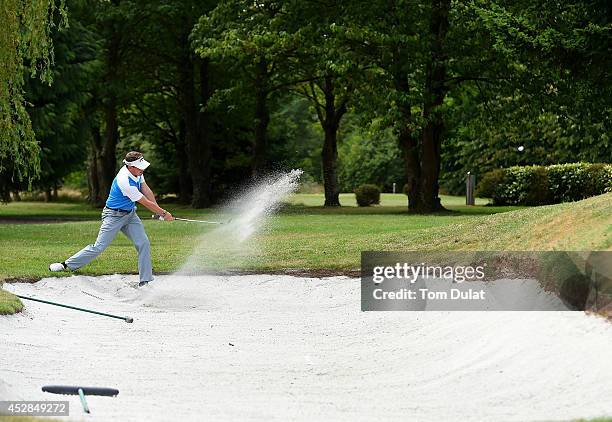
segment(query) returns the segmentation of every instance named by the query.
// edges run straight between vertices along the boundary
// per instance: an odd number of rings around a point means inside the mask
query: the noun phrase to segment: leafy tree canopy
[[[54,60],[51,32],[53,28],[67,26],[67,13],[64,1],[48,0],[4,0],[0,12],[0,76],[0,172],[11,174],[12,178],[18,180],[26,179],[31,180],[38,172],[40,168],[39,147],[36,142],[27,111],[23,91],[25,76],[38,77],[49,85],[53,81],[50,69]],[[0,186],[1,195],[6,197],[6,187]]]

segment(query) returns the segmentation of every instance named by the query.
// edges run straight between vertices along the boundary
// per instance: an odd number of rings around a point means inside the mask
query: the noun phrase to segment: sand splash
[[[222,218],[228,222],[201,235],[191,255],[176,274],[192,274],[217,270],[241,268],[256,260],[261,253],[260,248],[254,235],[265,230],[270,218],[288,196],[298,189],[302,170],[295,169],[288,172],[275,173],[265,178],[254,185],[244,189],[231,200],[220,211]]]

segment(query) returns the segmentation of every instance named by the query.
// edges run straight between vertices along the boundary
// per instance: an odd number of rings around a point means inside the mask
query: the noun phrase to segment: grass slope
[[[529,208],[510,212],[486,216],[479,219],[452,225],[441,231],[435,231],[436,240],[425,248],[444,250],[460,249],[475,250],[612,250],[612,192],[576,202]]]
[[[0,289],[0,315],[8,315],[13,314],[19,312],[23,309],[23,305],[18,297],[6,291]]]

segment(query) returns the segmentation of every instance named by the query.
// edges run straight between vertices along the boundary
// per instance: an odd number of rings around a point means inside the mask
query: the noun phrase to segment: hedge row
[[[612,191],[612,164],[571,163],[546,166],[518,166],[505,169],[499,169],[486,173],[478,184],[476,192],[477,197],[490,198],[495,205],[541,205],[575,201]]]

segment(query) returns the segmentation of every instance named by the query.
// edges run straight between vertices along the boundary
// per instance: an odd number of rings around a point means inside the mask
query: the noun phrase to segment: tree
[[[438,193],[438,178],[440,166],[440,151],[444,126],[443,116],[445,99],[450,87],[447,83],[448,41],[450,1],[411,2],[399,1],[353,2],[349,12],[353,19],[347,20],[346,41],[358,55],[367,57],[371,65],[365,78],[370,82],[359,89],[359,109],[393,128],[404,163],[406,177],[409,210],[427,212],[441,209]]]
[[[324,206],[340,206],[339,197],[340,189],[338,181],[338,132],[342,119],[347,112],[364,67],[363,58],[358,55],[345,43],[346,35],[347,19],[351,19],[345,5],[334,2],[324,3],[310,1],[300,3],[293,11],[296,21],[303,22],[298,29],[302,42],[292,65],[294,73],[302,75],[305,81],[297,86],[295,91],[310,100],[323,130],[324,138],[321,154],[325,199]]]
[[[133,110],[140,113],[141,120],[157,127],[165,140],[175,141],[176,154],[175,161],[178,166],[180,196],[183,201],[190,200],[193,207],[198,208],[212,205],[211,189],[212,145],[212,125],[208,105],[213,89],[211,80],[214,70],[209,59],[200,57],[194,53],[190,38],[193,27],[200,17],[215,7],[216,1],[177,1],[137,1],[138,12],[146,18],[137,30],[141,54],[135,65],[141,80],[135,84],[137,92]],[[175,100],[176,112],[164,110],[150,105],[163,103],[168,105],[168,98]],[[157,70],[151,75],[151,65]]]
[[[542,1],[536,2],[519,2],[475,3],[469,10],[475,27],[479,28],[481,38],[488,41],[486,48],[507,64],[507,78],[494,84],[485,83],[462,87],[453,94],[454,105],[448,119],[453,127],[445,157],[445,166],[450,173],[445,178],[450,191],[457,191],[467,170],[483,173],[493,168],[530,164],[546,164],[581,161],[608,161],[612,153],[609,135],[612,131],[610,71],[612,60],[608,50],[612,31],[610,5],[606,2],[564,2]],[[521,153],[516,149],[520,146],[525,148]]]
[[[270,161],[275,168],[299,168],[304,172],[301,178],[302,183],[313,183],[322,184],[322,174],[320,152],[320,140],[323,134],[317,117],[308,100],[302,96],[288,92],[278,100],[279,105],[272,114],[269,132],[270,147],[268,155]]]
[[[53,63],[53,48],[50,35],[53,28],[65,26],[67,21],[66,7],[63,1],[57,4],[55,0],[37,0],[33,1],[5,0],[0,11],[0,25],[4,28],[0,32],[0,171],[4,176],[0,180],[18,181],[25,180],[30,181],[38,174],[40,167],[39,149],[31,125],[23,95],[24,77],[28,72],[33,78],[37,76],[43,81],[50,84],[52,80],[50,70]],[[0,198],[6,200],[10,186],[2,181],[0,185]]]
[[[375,184],[384,192],[391,192],[394,184],[396,184],[396,192],[401,193],[405,183],[405,176],[403,163],[397,142],[397,138],[391,128],[382,128],[379,120],[372,122],[366,130],[359,126],[360,120],[358,115],[352,113],[347,115],[345,124],[342,130],[342,141],[339,146],[339,182],[342,192],[352,192],[361,185],[368,184]]]
[[[119,111],[129,101],[130,93],[125,78],[125,66],[127,58],[134,53],[133,35],[139,21],[139,16],[132,2],[128,0],[113,0],[106,2],[86,0],[82,9],[82,18],[96,35],[101,47],[99,57],[100,64],[97,77],[100,82],[93,87],[91,100],[87,107],[88,115],[92,122],[90,126],[90,152],[88,172],[89,202],[99,207],[104,205],[116,173],[117,163],[117,146],[120,140],[119,121]]]
[[[314,108],[324,133],[324,140],[321,153],[324,190],[325,198],[324,206],[340,206],[339,198],[340,188],[338,181],[338,141],[337,136],[341,121],[348,110],[348,104],[352,90],[350,86],[342,85],[341,79],[329,70],[324,77],[318,79],[313,76],[314,81],[302,85],[299,92],[311,101],[311,104]]]
[[[349,57],[349,51],[336,41],[335,25],[342,20],[343,8],[334,2],[321,6],[321,2],[280,3],[272,1],[249,2],[242,0],[229,0],[220,3],[210,15],[202,18],[194,33],[198,52],[205,57],[215,60],[228,60],[238,77],[236,87],[254,95],[254,131],[252,174],[257,175],[265,164],[267,145],[267,128],[270,121],[270,102],[273,95],[288,87],[308,99],[316,112],[325,135],[321,154],[326,206],[339,206],[339,191],[337,177],[337,133],[342,118],[347,111],[350,95],[353,90],[350,73],[354,75],[360,62],[353,56]]]
[[[62,31],[53,31],[52,36],[54,47],[55,64],[52,70],[53,83],[50,87],[45,83],[36,79],[27,80],[25,96],[30,106],[28,110],[34,131],[41,148],[41,173],[32,186],[43,191],[47,200],[57,196],[57,190],[65,176],[84,165],[87,148],[88,128],[89,122],[86,116],[85,106],[91,98],[90,92],[96,73],[98,48],[95,37],[78,19],[73,19],[70,26]],[[74,16],[78,16],[76,1],[69,1],[68,5]],[[22,190],[27,189],[27,185],[21,185]]]
[[[464,104],[482,100],[484,94],[513,96],[530,100],[534,109],[556,96],[549,94],[564,87],[569,95],[555,99],[554,103],[561,105],[561,98],[569,105],[570,96],[582,90],[595,94],[594,83],[581,83],[569,66],[569,57],[591,57],[598,70],[581,73],[597,74],[600,80],[605,74],[604,69],[609,69],[609,56],[592,44],[594,40],[609,41],[609,21],[604,18],[594,23],[597,8],[580,1],[568,5],[550,1],[536,2],[454,2],[443,0],[414,2],[382,1],[352,2],[350,10],[352,19],[348,20],[347,41],[361,55],[367,55],[375,66],[369,77],[373,82],[365,92],[373,95],[376,113],[395,128],[405,164],[408,187],[409,209],[420,212],[429,212],[442,209],[438,196],[443,139],[455,129],[448,124],[454,121],[451,116],[457,109],[457,98],[462,95]],[[587,79],[596,81],[591,74]]]
[[[196,26],[193,35],[197,53],[206,58],[222,63],[234,74],[234,85],[231,89],[252,97],[253,111],[253,135],[251,169],[252,177],[258,177],[265,170],[267,158],[267,132],[270,121],[270,104],[272,97],[281,90],[298,82],[288,67],[289,59],[298,51],[300,38],[293,32],[295,24],[287,4],[271,1],[226,0],[219,3],[211,13],[202,17]]]

